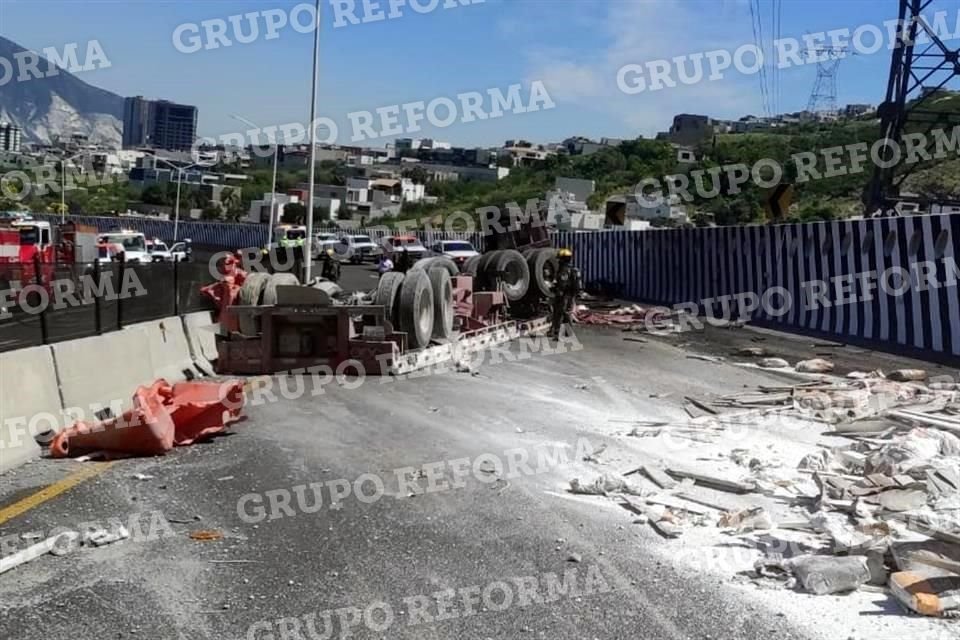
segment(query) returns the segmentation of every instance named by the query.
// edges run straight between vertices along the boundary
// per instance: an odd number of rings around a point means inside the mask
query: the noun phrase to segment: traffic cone
[[[166,381],[159,381],[150,387],[138,387],[133,397],[134,407],[118,418],[113,418],[94,424],[81,421],[58,434],[50,444],[51,455],[56,458],[63,458],[84,451],[105,450],[140,455],[162,455],[172,449],[174,438],[174,424],[159,391],[161,382],[166,386]]]
[[[166,400],[175,428],[174,442],[176,446],[185,446],[225,431],[228,425],[238,419],[244,403],[243,384],[240,380],[229,380],[222,382],[202,382],[194,381],[174,384]]]

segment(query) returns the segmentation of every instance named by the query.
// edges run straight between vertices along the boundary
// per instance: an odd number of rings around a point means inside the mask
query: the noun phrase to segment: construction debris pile
[[[960,385],[950,382],[920,382],[927,374],[916,369],[891,374],[854,372],[845,379],[830,377],[791,385],[764,387],[708,402],[685,398],[690,419],[683,422],[635,422],[626,436],[647,437],[660,433],[691,439],[698,461],[714,461],[718,466],[712,471],[704,463],[644,465],[621,474],[606,473],[593,480],[573,479],[570,492],[608,496],[620,502],[666,538],[678,538],[695,527],[717,527],[719,536],[732,537],[760,553],[753,566],[740,566],[742,578],[760,586],[781,586],[815,594],[834,594],[866,589],[886,593],[911,612],[928,616],[960,618]],[[806,456],[792,442],[779,453],[774,445],[756,446],[768,433],[770,416],[801,421],[809,432],[811,420],[828,427]],[[720,450],[723,435],[750,422],[763,430],[755,441]],[[781,459],[791,448],[800,463],[786,465]],[[811,370],[833,368],[813,362]]]
[[[186,446],[224,432],[230,424],[238,420],[244,404],[243,384],[240,380],[214,381],[191,381],[171,385],[161,378],[148,387],[138,387],[133,396],[133,407],[118,417],[113,417],[94,423],[80,421],[57,434],[50,443],[51,456],[57,458],[70,457],[92,452],[148,456],[165,454],[175,446]]]

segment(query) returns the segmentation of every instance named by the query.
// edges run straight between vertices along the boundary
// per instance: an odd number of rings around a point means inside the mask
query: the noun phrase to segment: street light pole
[[[61,161],[61,224],[65,224],[65,213],[66,209],[65,204],[65,161],[63,158]]]
[[[311,282],[312,259],[313,222],[315,192],[316,131],[316,112],[319,48],[320,42],[319,37],[321,22],[321,5],[320,0],[316,0],[316,18],[312,66],[311,110],[309,123],[310,129],[310,164],[308,185],[307,230],[307,236],[305,240],[305,282]]]
[[[275,206],[275,198],[277,179],[279,146],[275,136],[274,139],[273,172],[270,199],[270,212],[268,228],[268,236],[267,249],[272,244],[273,228],[276,215]],[[256,129],[260,130],[260,127],[248,119],[238,115],[234,114],[231,117]]]
[[[176,195],[175,209],[174,232],[173,243],[178,242],[178,230],[180,207],[180,201],[182,177],[182,168],[178,168],[177,190]]]
[[[275,199],[277,178],[278,160],[278,154],[279,146],[275,139],[274,144],[273,173],[270,200],[270,212],[268,228],[268,239],[267,248],[269,249],[272,243],[273,229],[276,212],[275,205]]]

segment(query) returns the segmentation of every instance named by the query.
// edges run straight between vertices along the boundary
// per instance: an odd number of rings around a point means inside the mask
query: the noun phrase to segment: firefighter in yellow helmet
[[[573,252],[568,248],[562,248],[557,251],[558,266],[553,287],[551,337],[558,338],[561,325],[570,323],[576,297],[581,292],[581,279],[579,271],[572,266]]]

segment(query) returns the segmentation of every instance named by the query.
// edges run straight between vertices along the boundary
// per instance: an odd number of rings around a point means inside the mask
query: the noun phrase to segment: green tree
[[[221,219],[222,213],[222,208],[213,202],[208,202],[208,204],[202,208],[201,215],[201,220],[217,220]]]
[[[243,205],[241,192],[241,188],[229,188],[224,190],[221,197],[221,201],[225,211],[225,215],[228,220],[236,221],[242,218],[245,212]]]
[[[170,204],[170,199],[168,198],[166,189],[157,184],[152,184],[144,188],[140,196],[141,201],[146,204],[157,205],[166,205]]]

